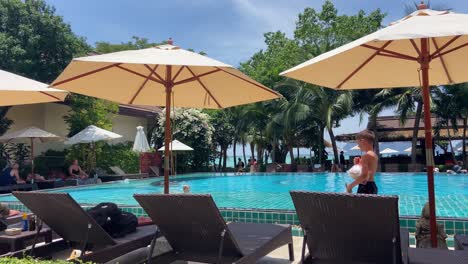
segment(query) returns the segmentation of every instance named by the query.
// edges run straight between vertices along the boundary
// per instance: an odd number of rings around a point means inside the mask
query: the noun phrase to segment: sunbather
[[[78,160],[75,159],[71,165],[70,165],[68,170],[69,174],[70,177],[78,179],[87,179],[88,177],[88,176],[81,168],[78,163]]]
[[[22,179],[19,174],[19,165],[17,164],[13,164],[10,171],[10,175],[14,180],[14,184],[22,184],[26,183],[25,180]]]

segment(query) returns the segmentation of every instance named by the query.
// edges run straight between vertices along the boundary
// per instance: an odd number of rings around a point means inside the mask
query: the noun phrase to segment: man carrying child
[[[356,140],[359,148],[364,153],[360,160],[360,164],[362,167],[360,176],[356,178],[352,183],[346,185],[346,190],[348,193],[352,193],[352,189],[356,186],[358,186],[357,193],[364,194],[378,194],[378,189],[374,180],[375,174],[377,170],[378,164],[378,155],[374,151],[374,145],[375,137],[374,133],[368,130],[365,130],[357,134]]]

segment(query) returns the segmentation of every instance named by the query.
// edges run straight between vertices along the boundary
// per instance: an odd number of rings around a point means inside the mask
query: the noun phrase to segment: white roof
[[[135,138],[133,147],[133,151],[138,152],[146,152],[150,150],[150,146],[149,145],[145,134],[144,129],[142,126],[138,126],[137,128],[137,132]]]
[[[191,151],[194,149],[184,144],[177,140],[173,140],[169,146],[169,150],[176,151]],[[159,151],[163,151],[165,150],[165,146],[162,146],[162,147],[157,150]]]
[[[28,127],[23,129],[16,131],[4,134],[4,135],[0,137],[0,142],[30,142],[30,139],[37,139],[41,141],[41,142],[50,141],[54,141],[61,140],[61,137],[58,136],[49,132],[43,130],[36,127]]]
[[[0,70],[0,106],[7,106],[23,104],[39,103],[48,102],[63,101],[68,92],[52,88],[48,88],[47,84],[43,83],[27,78],[6,71]]]
[[[399,153],[399,151],[389,148],[386,148],[382,151],[380,151],[380,154],[390,154]]]
[[[91,125],[86,128],[73,136],[66,141],[65,144],[71,145],[81,143],[89,143],[101,141],[108,141],[114,139],[121,138],[122,136],[113,132],[97,127],[93,125]]]

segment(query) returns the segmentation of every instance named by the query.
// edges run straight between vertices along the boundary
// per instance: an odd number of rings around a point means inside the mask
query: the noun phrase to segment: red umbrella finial
[[[428,6],[423,2],[425,1],[421,1],[421,2],[418,6],[418,10],[428,9]]]
[[[173,41],[172,38],[170,38],[167,40],[167,44],[172,45],[173,45]]]

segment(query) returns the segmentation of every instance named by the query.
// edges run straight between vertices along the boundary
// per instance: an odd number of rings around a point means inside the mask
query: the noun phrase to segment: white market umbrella
[[[385,148],[384,150],[380,151],[380,154],[394,154],[399,153],[399,151],[389,148]]]
[[[0,137],[0,142],[7,143],[29,143],[31,147],[30,153],[31,167],[31,174],[34,175],[34,143],[37,142],[41,143],[51,141],[58,141],[62,139],[62,138],[56,135],[38,128],[36,127],[29,127],[13,132],[7,133]]]
[[[169,148],[171,153],[173,152],[177,153],[177,151],[193,151],[193,148],[192,148],[177,140],[173,140],[169,145]],[[174,160],[175,160],[174,165],[174,173],[176,173],[176,169],[177,165],[175,163],[176,163],[177,157],[175,157]],[[165,146],[162,146],[162,147],[157,150],[159,151],[163,151],[165,150]]]
[[[433,247],[437,247],[437,229],[435,209],[434,176],[434,165],[431,118],[430,111],[430,85],[443,85],[468,82],[468,70],[464,65],[468,58],[468,15],[445,11],[429,10],[425,4],[421,3],[416,11],[382,29],[328,52],[322,54],[280,74],[310,83],[339,90],[380,88],[409,87],[422,86],[422,92],[424,111],[425,138],[429,204],[430,210],[431,242]]]
[[[170,150],[173,151],[193,151],[193,148],[192,148],[177,140],[173,140],[169,145]],[[164,151],[165,146],[164,146],[160,148],[159,147],[158,151]]]
[[[279,98],[281,95],[250,78],[232,66],[199,54],[185,50],[173,45],[173,41],[169,38],[168,44],[145,49],[124,51],[87,57],[75,58],[52,84],[53,87],[77,93],[100,98],[124,104],[128,104],[156,106],[164,106],[166,112],[165,135],[165,157],[169,156],[169,147],[171,136],[170,111],[171,107],[206,108],[217,109]],[[169,193],[169,160],[166,159],[164,173],[164,193]]]
[[[96,162],[94,143],[101,141],[109,141],[115,139],[121,138],[122,136],[113,132],[103,129],[93,125],[90,125],[84,129],[68,139],[64,144],[71,145],[78,144],[82,143],[91,145],[92,158],[91,159],[92,163]],[[91,164],[91,168],[94,168],[94,164]]]
[[[121,138],[122,136],[113,132],[103,129],[93,125],[91,125],[76,134],[68,139],[68,140],[64,143],[70,145],[82,143],[93,143],[101,141],[109,141],[115,139]]]
[[[150,146],[149,145],[145,134],[144,129],[142,126],[138,126],[137,128],[137,132],[135,138],[133,147],[133,151],[139,153],[147,152],[150,150]],[[141,174],[141,158],[139,155],[139,170]]]
[[[148,152],[150,149],[150,147],[148,143],[147,138],[145,134],[144,129],[142,126],[138,126],[137,128],[137,132],[135,138],[133,147],[133,151],[141,153],[144,152]]]
[[[31,79],[2,70],[0,70],[0,106],[7,106],[29,104],[63,101],[68,93],[68,92],[52,88],[48,88],[48,85]]]
[[[405,152],[411,152],[412,151],[412,147],[408,147],[408,148],[403,151]]]

